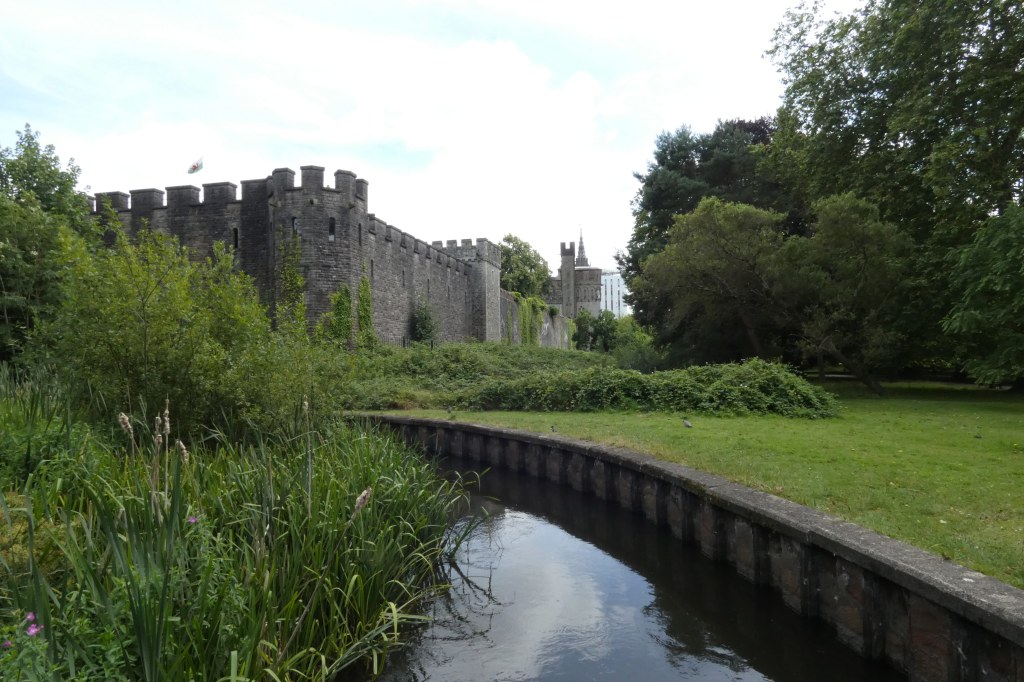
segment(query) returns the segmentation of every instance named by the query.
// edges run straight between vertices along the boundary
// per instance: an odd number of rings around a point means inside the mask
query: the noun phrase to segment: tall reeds
[[[339,424],[285,438],[255,437],[245,446],[219,438],[190,452],[182,445],[171,446],[170,414],[166,408],[154,421],[129,419],[130,444],[116,450],[85,441],[40,466],[17,504],[3,504],[7,525],[27,529],[30,558],[26,566],[0,561],[0,633],[32,611],[43,625],[32,653],[16,642],[0,652],[5,677],[11,670],[29,680],[45,669],[46,679],[209,680],[332,680],[349,673],[361,677],[377,672],[388,648],[396,643],[403,624],[421,619],[413,607],[435,584],[437,562],[448,549],[447,526],[453,508],[465,502],[460,483],[441,480],[427,461],[387,436]]]

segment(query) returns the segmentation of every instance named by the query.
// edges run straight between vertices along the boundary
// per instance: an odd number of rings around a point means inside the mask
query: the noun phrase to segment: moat
[[[820,680],[885,682],[905,679],[890,668],[861,658],[837,641],[831,628],[800,617],[787,608],[777,594],[742,579],[734,571],[673,540],[670,532],[614,505],[529,476],[498,470],[487,472],[473,498],[473,513],[487,512],[450,565],[451,590],[426,605],[433,622],[412,634],[409,646],[393,656],[382,679],[391,682],[514,680],[691,680],[807,682]],[[473,470],[474,462],[452,459],[441,465],[464,472]]]

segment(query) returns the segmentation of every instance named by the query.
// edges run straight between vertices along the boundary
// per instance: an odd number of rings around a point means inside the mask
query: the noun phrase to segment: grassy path
[[[740,483],[808,505],[910,543],[1020,587],[1024,589],[1024,399],[994,391],[936,386],[892,386],[886,398],[872,396],[851,385],[828,386],[841,395],[843,408],[838,418],[818,421],[775,417],[710,417],[687,414],[694,428],[684,428],[680,413],[456,413],[453,419],[545,432],[553,425],[563,435],[627,447],[723,476]],[[418,415],[446,418],[442,411],[416,411]]]

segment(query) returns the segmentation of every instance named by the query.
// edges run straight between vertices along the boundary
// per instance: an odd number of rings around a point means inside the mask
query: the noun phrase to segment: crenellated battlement
[[[351,204],[366,206],[368,199],[368,180],[357,178],[355,173],[345,170],[334,171],[334,187],[324,186],[325,168],[318,166],[301,166],[300,186],[295,184],[296,172],[289,168],[277,168],[268,177],[241,181],[242,197],[238,198],[238,185],[231,182],[204,183],[201,188],[193,185],[170,186],[162,190],[153,188],[132,190],[128,193],[119,191],[97,192],[90,200],[93,214],[98,213],[102,207],[104,199],[109,200],[114,210],[136,212],[161,208],[178,209],[200,207],[210,205],[221,207],[228,203],[257,197],[265,199],[276,193],[280,196],[292,191],[315,196],[320,193],[339,193],[343,197],[350,198]]]
[[[281,258],[297,242],[305,287],[305,298],[311,325],[328,308],[331,294],[345,287],[355,292],[362,277],[369,277],[374,298],[374,325],[384,337],[396,339],[406,338],[413,309],[419,302],[427,301],[438,316],[444,340],[499,340],[501,246],[483,238],[426,242],[391,225],[368,210],[368,181],[347,170],[335,170],[333,187],[325,186],[325,167],[305,165],[297,173],[289,168],[276,168],[268,176],[239,182],[224,182],[139,189],[123,192],[96,193],[94,214],[108,201],[130,234],[146,226],[175,236],[199,258],[212,254],[216,242],[224,242],[235,255],[236,266],[251,275],[262,296],[271,306],[279,294]]]
[[[456,257],[469,262],[482,262],[500,268],[501,264],[501,246],[483,238],[477,238],[475,245],[471,239],[462,239],[461,243],[457,240],[448,240],[446,246],[442,246],[442,242],[434,242],[435,246],[442,248]]]

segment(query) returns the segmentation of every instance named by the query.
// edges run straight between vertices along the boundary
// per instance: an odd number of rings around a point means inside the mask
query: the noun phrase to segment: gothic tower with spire
[[[595,317],[600,313],[601,271],[600,267],[591,267],[585,253],[585,248],[581,229],[578,253],[575,242],[561,243],[561,262],[558,276],[552,280],[546,302],[560,307],[562,314],[568,317],[575,317],[579,311],[585,309]]]

